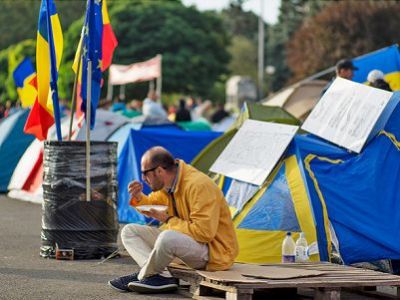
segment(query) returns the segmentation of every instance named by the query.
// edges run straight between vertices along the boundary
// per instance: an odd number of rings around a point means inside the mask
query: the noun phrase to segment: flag
[[[55,122],[56,126],[58,140],[61,140],[60,114],[59,110],[57,85],[58,69],[61,61],[63,46],[63,39],[61,27],[53,0],[42,0],[39,15],[36,51],[37,84],[38,94],[37,98],[30,113],[25,125],[24,132],[33,134],[40,140],[46,139],[48,130]]]
[[[385,79],[389,84],[392,90],[395,91],[400,90],[400,59],[399,46],[396,44],[364,55],[356,58],[353,60],[353,64],[358,68],[354,73],[353,81],[363,83],[367,81],[367,77],[369,72],[375,69],[382,71],[385,75]]]
[[[82,101],[81,110],[86,114],[87,90],[88,83],[87,80],[87,68],[89,59],[92,63],[91,82],[91,117],[90,128],[93,129],[95,122],[95,115],[99,100],[102,82],[102,73],[110,66],[114,50],[118,43],[112,29],[109,18],[107,9],[106,0],[88,0],[84,25],[82,30],[81,37],[73,66],[74,71],[78,74],[77,91],[78,89],[78,104],[81,97]],[[79,65],[80,58],[81,61]]]
[[[158,55],[153,58],[144,62],[136,63],[129,65],[119,65],[113,64],[110,68],[110,83],[113,85],[119,85],[136,82],[152,80],[161,76],[161,55]]]
[[[37,92],[36,73],[33,66],[31,61],[29,58],[25,58],[14,70],[13,75],[14,80],[21,103],[23,108],[29,107],[33,105],[37,96]]]

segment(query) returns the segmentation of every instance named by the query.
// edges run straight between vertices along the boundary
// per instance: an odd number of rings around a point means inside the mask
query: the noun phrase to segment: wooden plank
[[[237,292],[237,288],[234,286],[230,286],[221,284],[217,284],[212,282],[206,281],[201,281],[199,286],[203,286],[220,290],[228,292],[236,293]],[[239,288],[245,292],[249,292],[253,291],[253,288],[248,288],[245,286],[246,287]]]
[[[272,288],[297,288],[302,287],[306,288],[321,287],[346,287],[369,286],[373,285],[376,286],[399,286],[400,284],[399,280],[393,281],[379,281],[377,280],[373,282],[370,281],[360,282],[356,280],[351,281],[347,280],[336,280],[334,281],[298,281],[294,282],[280,281],[269,281],[268,283],[258,284],[235,284],[236,287],[241,288],[255,288],[259,289]]]

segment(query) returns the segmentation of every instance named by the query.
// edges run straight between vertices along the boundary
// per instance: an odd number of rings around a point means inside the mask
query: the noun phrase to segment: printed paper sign
[[[302,126],[303,129],[324,139],[355,152],[360,153],[373,128],[391,97],[393,93],[354,82],[341,78],[337,78],[323,96],[315,107]]]
[[[239,180],[257,185],[261,185],[271,172],[293,138],[298,129],[298,126],[280,124],[250,120],[247,120],[211,167],[210,171],[221,174]]]

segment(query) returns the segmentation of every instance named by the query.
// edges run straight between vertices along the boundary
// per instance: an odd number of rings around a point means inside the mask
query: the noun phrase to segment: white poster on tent
[[[302,126],[303,129],[333,143],[355,152],[360,153],[374,126],[391,97],[393,93],[350,81],[342,78],[337,78],[323,96],[315,107]]]
[[[261,185],[271,172],[293,138],[298,129],[298,126],[280,124],[251,120],[247,120],[217,159],[211,167],[210,171],[221,174],[239,180],[257,185]]]

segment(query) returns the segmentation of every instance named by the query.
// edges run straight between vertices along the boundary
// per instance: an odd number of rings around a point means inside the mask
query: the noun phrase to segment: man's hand
[[[145,211],[147,212],[141,211],[140,212],[148,217],[156,219],[161,222],[165,223],[167,219],[169,216],[167,212],[168,211],[161,211],[154,209],[150,209],[150,211]]]
[[[140,201],[141,201],[143,186],[140,182],[135,180],[135,181],[130,182],[128,186],[128,191],[131,196],[131,198],[133,198],[139,202]]]

